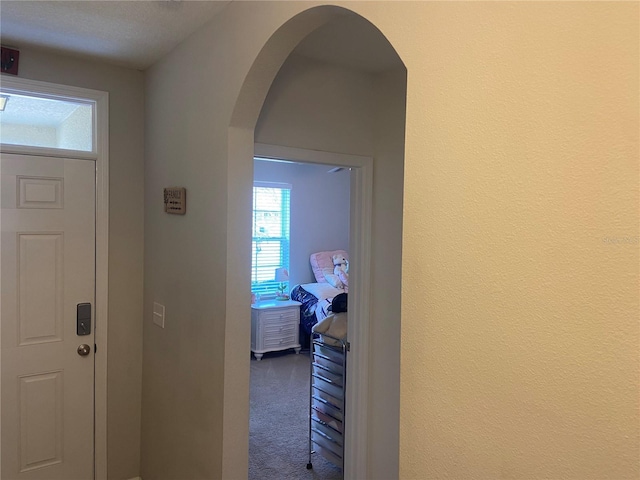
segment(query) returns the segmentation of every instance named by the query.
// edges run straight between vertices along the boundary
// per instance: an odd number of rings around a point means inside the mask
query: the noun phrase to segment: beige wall
[[[638,147],[638,5],[633,3],[355,2],[348,5],[378,26],[400,54],[408,70],[404,179],[401,300],[399,474],[401,478],[638,478]],[[248,328],[235,322],[249,314],[242,300],[248,286],[237,272],[248,270],[248,261],[240,257],[246,246],[233,228],[247,219],[251,167],[239,161],[251,153],[237,145],[230,159],[226,148],[241,136],[247,146],[254,139],[243,130],[227,130],[240,87],[255,58],[277,27],[312,4],[301,2],[234,2],[216,19],[148,72],[147,83],[145,298],[142,470],[144,479],[189,478],[242,478],[246,473],[247,392]],[[185,185],[189,192],[189,212],[182,218],[161,213],[161,186]],[[167,305],[167,329],[152,326],[149,309],[153,300]],[[294,43],[300,33],[288,27],[280,45]],[[374,386],[372,392],[385,397],[383,386]]]
[[[292,54],[284,64],[275,79],[267,96],[255,129],[256,142],[330,152],[371,156],[373,152],[373,124],[375,116],[374,75],[353,69],[337,66]]]
[[[368,478],[372,480],[385,480],[397,477],[399,465],[400,373],[401,298],[403,222],[404,164],[406,77],[406,71],[387,71],[376,76],[374,87],[376,113],[373,127],[374,139],[374,168],[372,238],[372,256],[371,289],[373,293],[371,300],[370,351],[369,403],[370,407],[369,436],[369,465]]]
[[[115,480],[137,477],[140,467],[140,426],[142,314],[143,249],[143,181],[144,175],[143,74],[139,71],[80,60],[44,51],[20,48],[20,77],[24,78],[109,92],[110,133],[109,150],[110,184],[109,225],[109,293],[107,407],[108,478]]]
[[[221,65],[231,54],[206,31],[200,32],[185,43],[169,58],[149,70],[146,77],[145,251],[145,271],[141,474],[144,479],[219,478],[221,457],[222,387],[224,360],[224,334],[226,222],[226,178],[225,147],[226,129],[224,112],[230,110],[225,95],[229,88],[227,74],[215,75],[208,70],[210,61]],[[186,216],[168,215],[163,212],[162,187],[186,186],[188,202]],[[165,328],[161,329],[152,323],[152,306],[155,301],[165,306]],[[230,36],[233,32],[223,23],[215,26]]]
[[[409,81],[405,174],[401,402],[401,478],[514,478],[631,479],[640,476],[638,398],[638,45],[638,3],[491,3],[436,3],[408,8],[401,24],[375,16],[407,64]],[[605,238],[632,238],[628,243],[608,243]]]

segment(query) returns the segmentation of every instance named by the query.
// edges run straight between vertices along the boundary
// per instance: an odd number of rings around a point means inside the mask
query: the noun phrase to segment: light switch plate
[[[153,307],[153,323],[160,327],[164,329],[165,313],[165,307],[158,303],[154,302]]]

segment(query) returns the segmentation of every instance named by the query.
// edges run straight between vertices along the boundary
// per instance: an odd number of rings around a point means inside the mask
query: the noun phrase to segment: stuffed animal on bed
[[[333,255],[332,259],[334,266],[334,275],[336,275],[345,287],[348,287],[348,279],[349,263],[344,255]]]
[[[315,278],[318,283],[327,283],[333,287],[346,291],[348,287],[344,284],[337,274],[334,274],[335,268],[333,261],[333,256],[339,256],[345,259],[348,259],[348,253],[344,250],[332,250],[313,253],[310,256],[310,262]]]
[[[339,289],[344,290],[348,288],[342,281],[339,276],[334,274],[329,273],[325,273],[325,281],[333,287]]]
[[[332,313],[317,323],[312,328],[312,332],[320,334],[323,342],[330,345],[338,346],[342,343],[334,338],[345,339],[347,335],[347,294],[343,293],[336,296],[332,301]],[[336,338],[326,337],[329,335]]]

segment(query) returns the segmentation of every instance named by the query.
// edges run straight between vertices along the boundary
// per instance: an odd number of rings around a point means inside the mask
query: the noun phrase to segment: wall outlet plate
[[[153,307],[153,323],[159,327],[164,328],[165,314],[165,307],[158,303],[154,302]]]

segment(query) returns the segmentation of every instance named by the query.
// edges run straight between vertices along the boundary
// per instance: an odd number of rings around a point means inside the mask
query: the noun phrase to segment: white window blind
[[[275,270],[280,267],[289,268],[290,208],[290,200],[291,184],[255,182],[253,190],[253,225],[251,287],[253,292],[263,295],[274,295],[280,283],[275,281]]]

